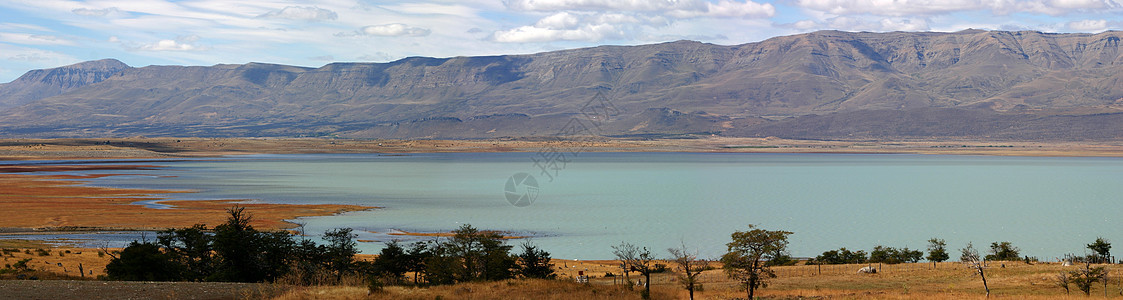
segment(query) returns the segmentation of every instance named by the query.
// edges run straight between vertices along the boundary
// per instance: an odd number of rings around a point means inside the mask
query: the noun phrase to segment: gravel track
[[[283,293],[286,288],[279,285],[251,283],[180,282],[142,282],[96,281],[44,280],[0,280],[0,299],[49,299],[53,300],[86,299],[254,299],[269,298]]]

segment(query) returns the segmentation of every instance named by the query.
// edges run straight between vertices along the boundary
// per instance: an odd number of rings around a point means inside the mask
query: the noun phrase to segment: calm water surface
[[[462,224],[532,236],[531,240],[558,258],[611,259],[611,246],[624,241],[651,248],[658,256],[682,242],[698,247],[703,257],[719,257],[732,231],[745,229],[747,224],[792,231],[790,248],[795,256],[811,256],[840,247],[869,250],[877,245],[923,249],[929,237],[945,238],[953,251],[970,241],[983,248],[995,241],[1011,241],[1026,254],[1049,260],[1067,253],[1084,254],[1083,246],[1099,236],[1121,242],[1119,212],[1123,211],[1123,158],[1061,158],[918,155],[816,154],[621,153],[580,153],[546,176],[534,164],[535,153],[456,153],[395,156],[371,154],[258,155],[161,163],[169,168],[155,171],[120,171],[131,175],[94,179],[93,185],[122,187],[192,189],[199,193],[166,195],[176,199],[246,199],[277,203],[332,203],[377,206],[383,209],[301,219],[310,234],[338,227],[353,227],[364,240],[386,241],[402,237],[385,235],[395,230],[428,232],[453,230]],[[517,172],[533,174],[541,190],[533,205],[515,208],[504,197],[506,180]],[[365,253],[377,253],[382,242],[359,243]]]

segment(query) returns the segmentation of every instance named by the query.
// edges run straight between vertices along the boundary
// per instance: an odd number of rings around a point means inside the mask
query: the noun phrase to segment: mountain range
[[[705,135],[845,140],[953,139],[1021,140],[1123,140],[1123,52],[1120,48],[1121,31],[1092,34],[966,30],[958,32],[897,32],[881,33],[824,31],[772,38],[760,42],[729,46],[683,41],[634,46],[605,46],[520,55],[439,58],[411,57],[388,63],[333,63],[317,68],[260,63],[201,66],[162,66],[132,67],[111,58],[50,69],[34,70],[0,87],[0,137],[198,136],[203,137],[330,136],[362,138],[446,138],[455,139],[589,135],[621,137],[685,137]]]

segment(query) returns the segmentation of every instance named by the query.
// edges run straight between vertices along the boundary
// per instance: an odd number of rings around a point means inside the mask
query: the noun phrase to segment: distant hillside
[[[441,58],[414,57],[388,63],[336,63],[314,68],[255,63],[204,67],[158,66],[131,68],[111,59],[31,72],[11,83],[0,85],[0,133],[4,136],[321,136],[419,138],[476,138],[546,136],[571,132],[574,118],[586,124],[586,133],[609,136],[676,136],[690,134],[828,139],[977,138],[1036,140],[1123,140],[1123,54],[1118,46],[1123,33],[1061,34],[969,30],[951,33],[858,33],[827,31],[781,37],[733,47],[686,41],[637,46],[606,46],[523,55]]]

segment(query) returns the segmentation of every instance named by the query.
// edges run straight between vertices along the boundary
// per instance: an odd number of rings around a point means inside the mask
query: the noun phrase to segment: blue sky
[[[264,62],[316,67],[335,61],[386,62],[410,56],[439,57],[528,53],[601,45],[636,45],[686,39],[728,45],[760,41],[771,37],[829,29],[852,31],[956,31],[970,28],[1000,30],[1033,30],[1049,32],[1100,32],[1123,27],[1123,2],[1115,0],[782,0],[771,1],[721,0],[435,0],[403,1],[349,0],[295,1],[249,0],[0,0],[0,82],[10,82],[28,70],[55,67],[89,60],[115,58],[135,67],[151,65],[211,65],[225,63]]]

